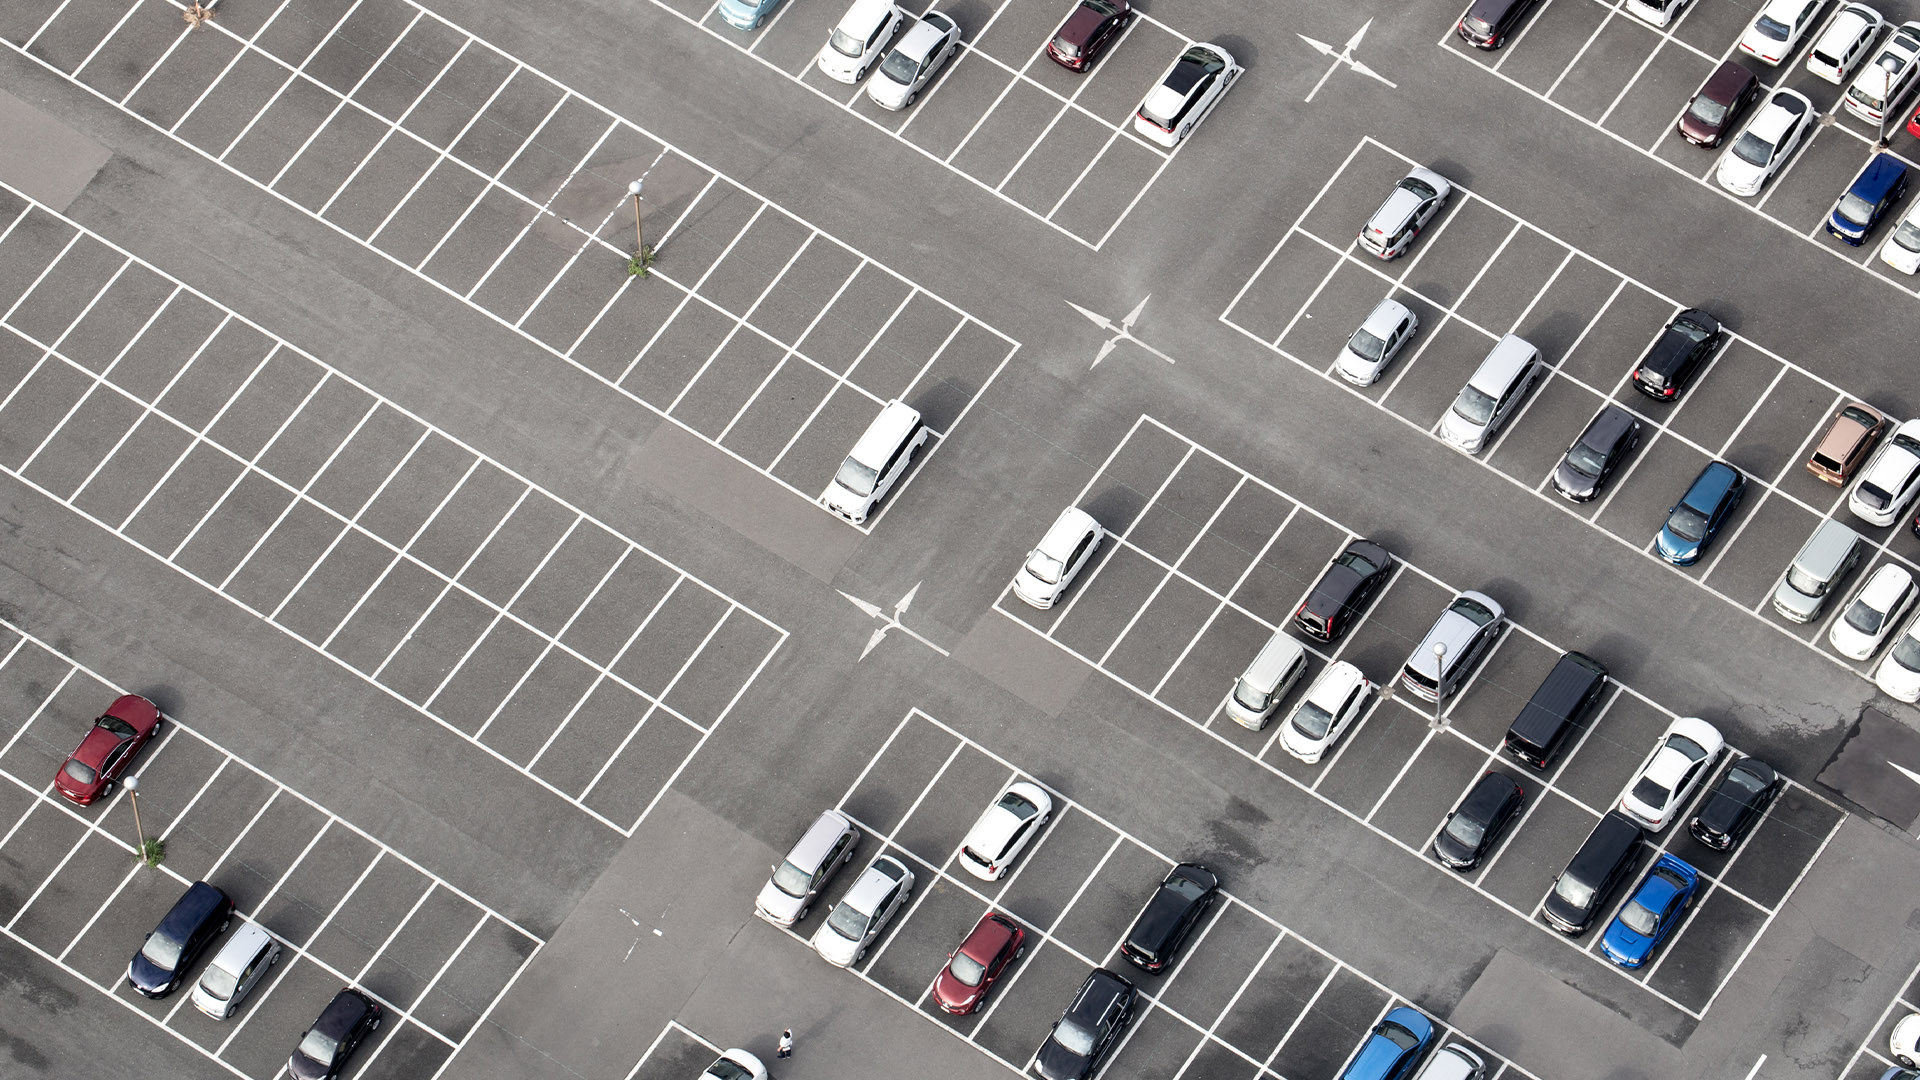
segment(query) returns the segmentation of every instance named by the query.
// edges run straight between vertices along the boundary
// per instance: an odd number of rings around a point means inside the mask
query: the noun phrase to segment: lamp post
[[[1436,731],[1444,726],[1443,712],[1445,685],[1445,663],[1446,647],[1444,642],[1435,642],[1433,647],[1436,660],[1436,687],[1435,710],[1432,726]]]
[[[139,787],[138,777],[129,776],[123,782],[129,798],[135,820],[137,836],[139,841],[135,857],[144,861],[146,857],[146,842],[139,814],[137,794]]]
[[[640,201],[644,180],[636,178],[628,187],[633,200],[636,228],[636,253],[644,253],[644,247]]]

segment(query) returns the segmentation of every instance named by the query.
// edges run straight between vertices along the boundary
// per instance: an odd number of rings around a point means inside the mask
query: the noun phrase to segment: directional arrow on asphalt
[[[950,656],[950,651],[940,647],[918,633],[902,624],[900,619],[908,610],[921,584],[917,583],[896,602],[890,613],[879,605],[839,590],[841,595],[869,617],[883,620],[883,624],[872,633],[858,658],[863,661],[882,641],[889,630],[897,629],[944,656]]]
[[[1370,67],[1354,58],[1353,53],[1360,44],[1371,24],[1371,18],[1352,35],[1338,52],[1332,45],[1299,34],[1300,39],[1323,56],[1331,57],[1333,62],[1304,100],[1310,102],[1336,69],[1344,64],[1357,73],[1375,79],[1388,87],[1397,89],[1397,85]]]
[[[1103,342],[1093,362],[1095,367],[1113,351],[1121,341],[1131,341],[1153,355],[1171,364],[1175,362],[1173,358],[1141,341],[1131,333],[1151,295],[1141,300],[1117,325],[1105,316],[1068,300],[1069,305],[1104,331],[1116,335]]]

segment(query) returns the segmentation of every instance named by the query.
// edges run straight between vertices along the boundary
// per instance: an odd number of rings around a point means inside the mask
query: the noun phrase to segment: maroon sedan
[[[993,985],[1011,963],[1024,953],[1025,930],[1006,916],[991,912],[986,914],[950,956],[948,965],[937,975],[931,995],[943,1011],[956,1015],[967,1015],[977,1010],[985,1001]]]
[[[1727,60],[1712,74],[1689,102],[1678,123],[1678,131],[1689,143],[1708,148],[1718,147],[1759,94],[1761,87],[1758,78],[1737,61]]]
[[[1077,0],[1076,5],[1056,34],[1045,46],[1050,59],[1071,70],[1081,72],[1088,70],[1111,43],[1119,37],[1134,15],[1128,0]]]
[[[104,715],[100,716],[79,746],[66,760],[55,776],[54,787],[62,796],[81,806],[90,805],[120,779],[143,748],[161,728],[161,719],[157,706],[139,695],[124,695],[116,700]]]

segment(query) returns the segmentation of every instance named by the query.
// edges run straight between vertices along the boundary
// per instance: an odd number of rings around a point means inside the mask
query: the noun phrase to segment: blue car
[[[727,24],[739,30],[750,31],[758,28],[762,23],[780,4],[783,0],[718,0],[718,13]]]
[[[1391,1010],[1372,1031],[1339,1080],[1403,1080],[1434,1040],[1433,1023],[1416,1009],[1403,1006]]]
[[[1636,969],[1644,965],[1681,920],[1698,893],[1698,872],[1687,863],[1670,854],[1663,854],[1650,869],[1632,896],[1608,926],[1601,939],[1601,949],[1608,959],[1623,968]]]
[[[1659,556],[1673,565],[1688,566],[1697,562],[1736,509],[1744,492],[1746,478],[1738,469],[1724,462],[1714,461],[1704,467],[1677,504],[1670,508],[1668,516],[1656,539],[1655,547]]]
[[[1873,158],[1855,179],[1830,213],[1825,227],[1828,232],[1850,246],[1862,246],[1876,224],[1905,195],[1909,180],[1909,171],[1905,163],[1890,152],[1882,152]]]

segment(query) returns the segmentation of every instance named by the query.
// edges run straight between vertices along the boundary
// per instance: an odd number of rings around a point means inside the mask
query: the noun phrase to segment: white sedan
[[[1888,563],[1879,567],[1862,585],[1839,619],[1833,623],[1829,636],[1832,646],[1843,655],[1855,660],[1867,660],[1881,647],[1914,600],[1917,592],[1912,574],[1898,564]]]
[[[1397,301],[1385,299],[1378,304],[1346,342],[1336,363],[1336,369],[1342,378],[1357,386],[1368,386],[1377,381],[1399,352],[1418,330],[1418,319],[1415,313]]]
[[[728,1049],[701,1074],[701,1080],[768,1080],[769,1074],[763,1063],[754,1055],[742,1049]]]
[[[1225,49],[1213,44],[1200,43],[1191,46],[1176,59],[1136,112],[1134,126],[1137,133],[1152,142],[1168,149],[1174,148],[1212,111],[1243,70]]]
[[[1874,526],[1885,527],[1895,524],[1920,492],[1920,418],[1902,423],[1887,441],[1881,445],[1864,470],[1848,499],[1849,511]]]
[[[1063,511],[1035,548],[1030,551],[1012,583],[1012,590],[1018,598],[1030,605],[1044,610],[1053,607],[1099,548],[1106,532],[1090,514],[1070,506]]]
[[[1811,29],[1826,0],[1769,0],[1740,38],[1737,48],[1770,65],[1777,65],[1793,54],[1800,42]]]
[[[954,20],[942,12],[929,10],[899,40],[880,63],[876,77],[867,86],[868,97],[880,107],[893,111],[906,109],[960,48],[961,32]]]
[[[1752,197],[1778,172],[1811,129],[1818,113],[1809,98],[1790,89],[1778,89],[1752,117],[1743,131],[1730,144],[1716,168],[1716,182],[1731,194]]]
[[[975,877],[988,881],[997,880],[1006,875],[1015,860],[1049,818],[1053,805],[1050,796],[1036,784],[1016,780],[1008,786],[982,814],[968,833],[960,849],[960,863]]]
[[[1619,810],[1651,832],[1658,833],[1671,822],[1711,770],[1725,743],[1718,730],[1700,718],[1682,717],[1673,721],[1628,785],[1617,805]]]
[[[1377,689],[1354,664],[1337,660],[1324,669],[1289,717],[1282,730],[1281,744],[1288,753],[1308,764],[1316,763],[1363,711]]]
[[[1888,654],[1883,658],[1874,674],[1875,683],[1881,691],[1894,699],[1909,703],[1920,701],[1920,614],[1916,614],[1903,631]]]

